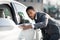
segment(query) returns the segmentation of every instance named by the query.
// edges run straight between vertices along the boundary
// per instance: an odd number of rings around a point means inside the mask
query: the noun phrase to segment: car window
[[[5,18],[13,19],[12,18],[11,12],[8,6],[4,5],[0,5],[0,9],[3,9],[4,10]]]
[[[0,31],[4,31],[13,30],[15,23],[10,19],[12,19],[12,15],[10,14],[12,14],[9,6],[7,5],[2,5],[4,4],[0,5],[0,12],[1,10],[0,14],[4,17],[0,17]]]
[[[9,9],[7,8],[4,9],[5,17],[8,18],[12,19],[11,13]]]
[[[15,6],[17,11],[19,14],[17,15],[23,15],[23,19],[25,16],[24,14],[27,12],[25,12],[26,8],[24,6],[17,3],[14,3]]]
[[[18,3],[13,3],[16,11],[17,11],[17,13],[20,17],[20,23],[22,19],[23,23],[24,22],[28,23],[29,22],[29,18],[26,12],[26,6],[23,5]],[[23,20],[24,20],[24,21],[23,22]]]

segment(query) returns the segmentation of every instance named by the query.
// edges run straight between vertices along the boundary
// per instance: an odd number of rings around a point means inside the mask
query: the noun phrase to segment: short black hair
[[[31,9],[34,10],[34,7],[32,6],[28,6],[26,10],[26,12]]]

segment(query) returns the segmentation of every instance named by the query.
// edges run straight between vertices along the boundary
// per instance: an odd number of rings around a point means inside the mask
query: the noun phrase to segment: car
[[[21,17],[19,16],[22,16],[22,19],[27,20],[28,19],[29,21],[29,19],[25,11],[26,10],[26,6],[21,3],[20,3],[16,1],[6,1],[2,0],[4,1],[0,1],[0,17],[2,13],[3,15],[5,17],[1,18],[0,19],[0,40],[19,40],[19,35],[21,31],[21,29],[17,27],[21,22]],[[3,13],[4,13],[5,14],[3,14]],[[24,22],[25,22],[25,21],[24,20]]]
[[[4,8],[3,7],[5,8],[4,11],[7,18],[8,16],[13,19],[13,21],[17,24],[18,24],[20,20],[17,19],[19,19],[19,15],[22,15],[24,19],[28,19],[29,21],[29,19],[25,11],[26,10],[26,6],[21,3],[14,1],[0,1],[0,5],[1,7],[0,8]],[[13,15],[12,17],[10,16]]]
[[[3,1],[5,0],[1,1],[0,2],[0,15],[1,17],[1,13],[2,15],[3,13],[2,18],[0,18],[0,40],[34,40],[34,39],[35,30],[33,29],[23,30],[17,26],[21,25],[19,24],[32,23],[31,19],[29,18],[26,12],[26,8],[28,7],[19,2],[15,1],[10,1],[12,0],[6,1],[7,0]],[[35,32],[38,34],[38,31]],[[40,33],[42,32],[39,33],[41,37],[41,35]],[[38,38],[38,36],[36,37]],[[35,36],[36,36],[36,35],[35,34]],[[29,37],[28,38],[28,36],[29,36]],[[39,39],[37,39],[37,40],[38,40]]]

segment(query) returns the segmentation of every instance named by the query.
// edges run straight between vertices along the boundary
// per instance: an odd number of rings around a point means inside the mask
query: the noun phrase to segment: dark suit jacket
[[[35,28],[33,29],[39,29],[39,27],[42,31],[43,32],[49,34],[59,33],[59,31],[58,27],[57,22],[46,13],[42,13],[38,12],[35,14],[37,15],[37,19],[35,19],[36,24],[34,24]]]

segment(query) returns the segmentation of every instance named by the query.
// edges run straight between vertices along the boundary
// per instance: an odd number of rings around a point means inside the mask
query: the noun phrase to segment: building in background
[[[27,6],[33,6],[36,10],[37,11],[43,11],[43,0],[15,0],[18,1],[23,4]]]
[[[43,7],[45,12],[47,13],[52,17],[56,19],[60,19],[60,0],[51,0],[53,1],[49,0],[44,0],[43,3],[44,6]]]

